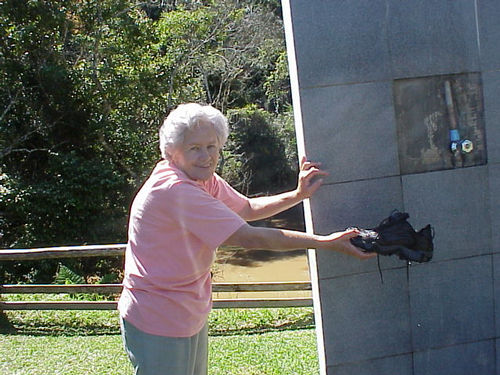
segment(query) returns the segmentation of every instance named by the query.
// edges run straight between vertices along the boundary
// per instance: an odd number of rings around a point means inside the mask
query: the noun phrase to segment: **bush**
[[[242,109],[236,109],[228,111],[228,118],[230,125],[230,134],[225,149],[221,166],[221,173],[230,183],[245,194],[274,193],[293,187],[296,180],[297,167],[296,151],[290,154],[291,148],[287,140],[283,135],[290,137],[289,126],[285,121],[286,117],[278,117],[254,106],[249,106]]]

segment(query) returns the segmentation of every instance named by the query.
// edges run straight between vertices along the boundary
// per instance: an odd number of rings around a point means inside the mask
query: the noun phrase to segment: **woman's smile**
[[[171,159],[175,165],[185,173],[192,179],[198,181],[205,181],[211,178],[215,171],[218,162],[220,149],[216,131],[211,124],[206,124],[202,123],[196,127],[185,132],[183,143],[174,150],[171,156]]]

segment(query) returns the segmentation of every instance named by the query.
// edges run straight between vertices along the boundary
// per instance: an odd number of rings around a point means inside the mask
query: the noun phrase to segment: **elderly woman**
[[[295,231],[250,226],[247,222],[272,216],[297,204],[312,195],[321,185],[321,179],[312,178],[327,174],[315,164],[302,159],[297,189],[270,197],[248,198],[236,191],[215,172],[220,152],[228,136],[227,119],[214,107],[195,104],[184,104],[172,111],[163,123],[159,133],[162,158],[136,196],[131,209],[126,253],[124,287],[119,303],[123,339],[126,350],[134,366],[136,374],[198,375],[207,373],[207,318],[211,308],[211,267],[217,247],[224,244],[251,249],[281,250],[315,248],[341,252],[361,259],[373,257],[362,252],[351,244],[349,239],[356,235],[355,231],[334,233],[324,236]]]

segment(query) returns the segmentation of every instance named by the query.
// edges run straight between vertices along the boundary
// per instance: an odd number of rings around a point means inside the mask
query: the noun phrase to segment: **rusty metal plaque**
[[[397,125],[399,158],[401,174],[407,174],[480,165],[487,163],[481,73],[465,73],[396,80],[393,85],[395,115]]]

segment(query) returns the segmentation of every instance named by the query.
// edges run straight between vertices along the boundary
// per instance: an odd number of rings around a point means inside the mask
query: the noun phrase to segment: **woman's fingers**
[[[301,163],[301,171],[306,171],[311,169],[312,168],[320,169],[321,165],[322,164],[318,162],[304,161],[305,162]]]
[[[359,248],[355,246],[351,243],[350,239],[357,236],[359,234],[359,230],[356,228],[352,228],[344,231],[334,234],[338,240],[342,241],[343,245],[340,251],[356,258],[363,260],[370,259],[376,256],[376,253],[370,252],[366,252]]]
[[[361,260],[365,260],[370,259],[376,257],[377,254],[373,252],[365,252],[352,245],[354,249],[353,250],[351,254],[352,255],[357,258]]]
[[[312,167],[320,168],[321,164],[320,162],[314,162],[307,160],[307,158],[306,156],[302,156],[300,163],[300,169],[303,170],[307,170],[311,168]]]
[[[320,175],[325,176],[329,173],[316,167],[311,166],[306,169],[303,169],[302,172],[302,177],[307,180],[310,179],[315,176]]]

